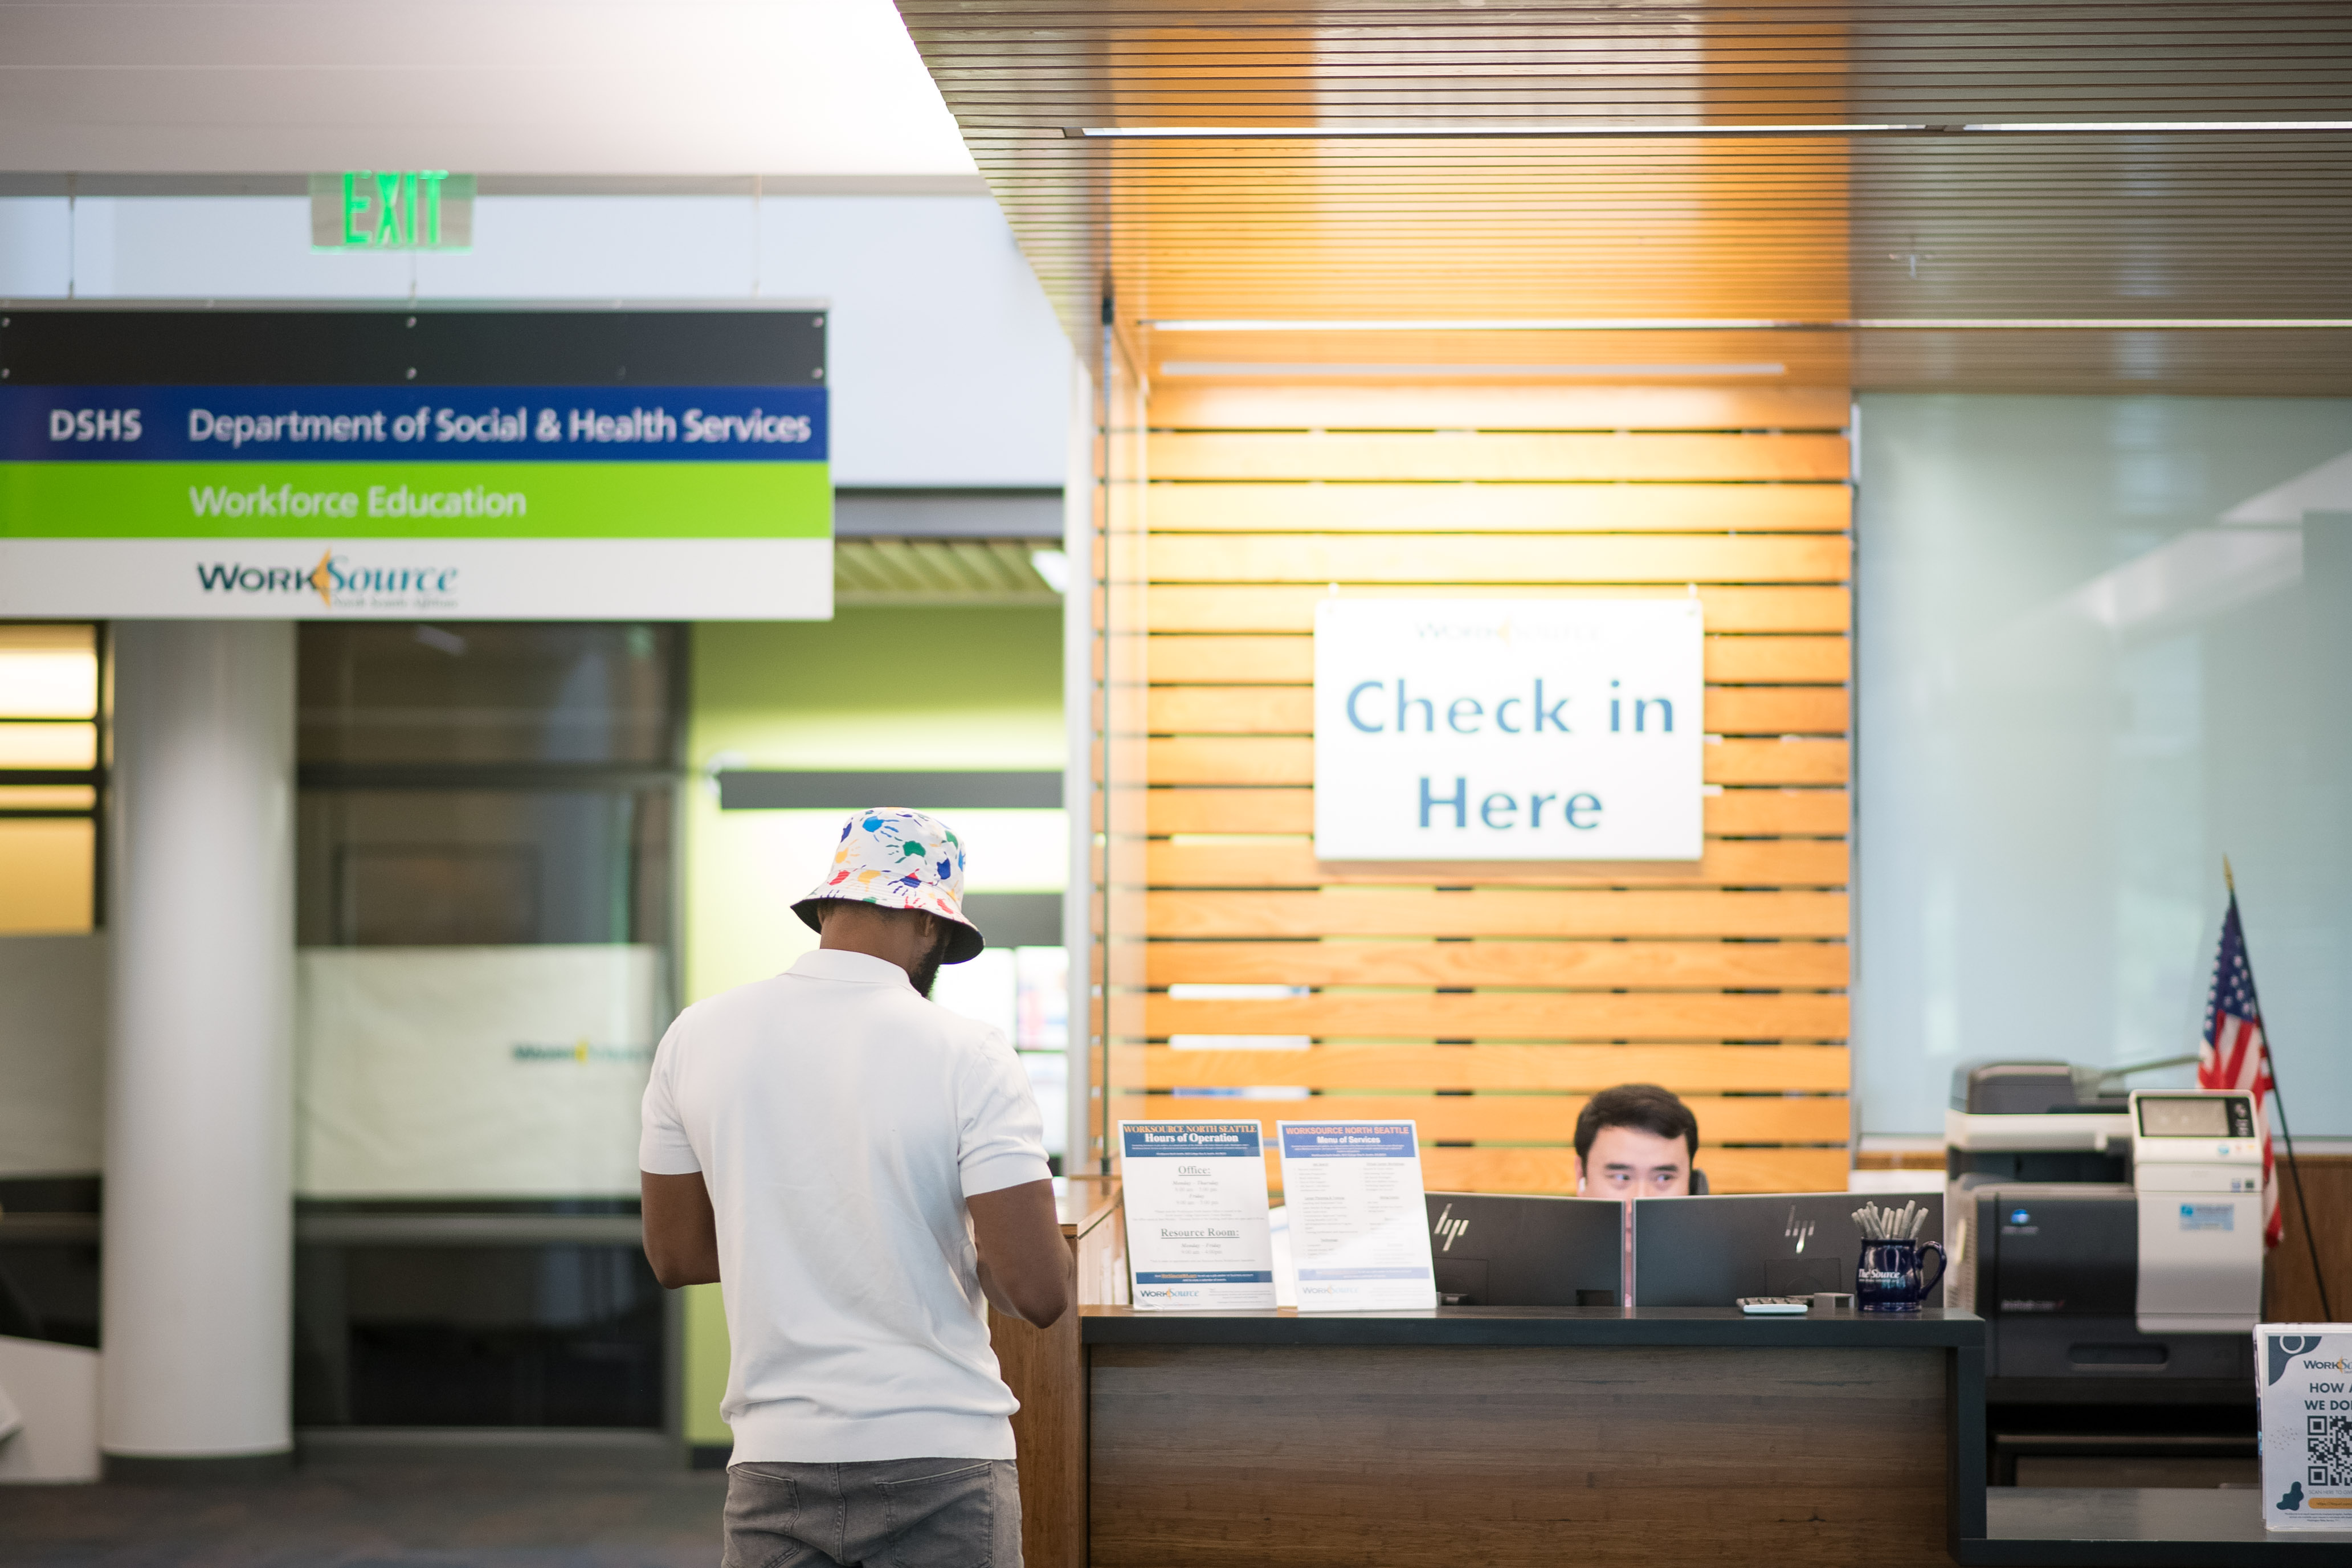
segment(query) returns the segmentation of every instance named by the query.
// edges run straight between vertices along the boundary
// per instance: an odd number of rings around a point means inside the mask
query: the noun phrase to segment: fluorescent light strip
[[[1326,376],[1428,377],[1590,376],[1696,377],[1709,378],[1770,377],[1785,374],[1787,366],[1779,363],[1652,364],[1599,363],[1367,363],[1164,361],[1158,368],[1160,376],[1234,378],[1259,376],[1305,377]]]
[[[2352,120],[2304,120],[2296,121],[2196,121],[1928,122],[1807,122],[1771,124],[1599,123],[1260,126],[1160,126],[1063,127],[1065,138],[1096,140],[1512,139],[1714,138],[1881,136],[1969,134],[2125,134],[2254,132],[2336,132],[2352,131]]]
[[[2352,120],[2313,120],[2309,121],[2014,121],[1971,123],[1958,128],[1973,133],[2127,133],[2267,132],[2274,132],[2352,131]]]
[[[1830,320],[1709,319],[1565,319],[1269,320],[1227,319],[1142,320],[1139,325],[1168,332],[1441,332],[1491,331],[1506,332],[1880,331],[2326,331],[2352,329],[2352,318],[1871,318]]]
[[[1609,331],[1768,330],[1822,325],[1825,323],[1769,320],[1602,319],[1312,320],[1176,319],[1142,321],[1139,324],[1163,331],[1241,332],[1273,331]]]
[[[1652,137],[1695,136],[1824,136],[1923,133],[1938,128],[1922,123],[1877,122],[1721,126],[1671,124],[1602,124],[1468,125],[1454,123],[1412,126],[1192,127],[1189,126],[1063,128],[1066,138],[1116,140],[1291,140],[1310,139]]]

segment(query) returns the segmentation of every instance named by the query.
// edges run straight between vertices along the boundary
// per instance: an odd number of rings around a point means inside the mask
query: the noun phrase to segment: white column
[[[152,1459],[235,1458],[289,1449],[294,627],[286,622],[149,622],[116,623],[110,894],[111,1014],[106,1092],[100,1444],[109,1455]]]

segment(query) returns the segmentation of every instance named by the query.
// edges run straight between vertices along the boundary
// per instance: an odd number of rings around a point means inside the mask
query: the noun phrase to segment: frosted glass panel
[[[1875,395],[1860,399],[1856,1083],[1865,1132],[1937,1132],[1956,1062],[2000,1054],[2115,1065],[2194,1051],[2223,898],[2221,856],[2231,857],[2286,1102],[2297,1133],[2352,1134],[2352,400]],[[2184,1068],[2137,1080],[2147,1088],[2189,1081]]]
[[[297,1195],[344,1199],[633,1196],[637,1193],[639,1106],[660,1031],[660,950],[644,943],[507,946],[309,948],[297,951]]]

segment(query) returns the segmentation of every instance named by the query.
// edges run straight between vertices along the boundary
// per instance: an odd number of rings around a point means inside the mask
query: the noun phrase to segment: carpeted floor
[[[725,1477],[593,1453],[566,1456],[397,1452],[312,1456],[290,1474],[271,1480],[218,1484],[0,1487],[0,1568],[716,1568]]]

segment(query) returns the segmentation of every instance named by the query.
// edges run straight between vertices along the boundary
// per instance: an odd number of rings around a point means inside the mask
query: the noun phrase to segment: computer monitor
[[[1434,1192],[1426,1194],[1436,1288],[1444,1304],[1489,1306],[1618,1306],[1622,1300],[1623,1205],[1616,1200]]]
[[[1633,1224],[1634,1304],[1640,1307],[1730,1307],[1741,1297],[1806,1295],[1822,1291],[1853,1292],[1861,1241],[1852,1214],[1872,1201],[1889,1207],[1887,1195],[1832,1192],[1636,1199]],[[1891,1207],[1916,1201],[1929,1211],[1919,1239],[1942,1241],[1942,1194],[1894,1194]]]

